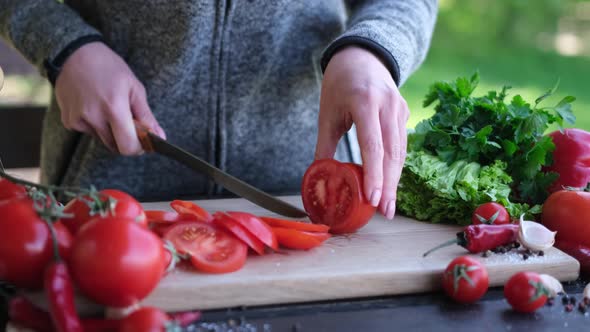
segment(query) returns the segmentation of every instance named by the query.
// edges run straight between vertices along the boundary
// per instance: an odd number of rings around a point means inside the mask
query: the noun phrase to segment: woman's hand
[[[134,155],[142,153],[141,145],[136,135],[133,119],[146,126],[161,137],[165,136],[164,132],[153,115],[147,102],[145,88],[138,80],[124,61],[120,57],[104,44],[98,42],[85,45],[74,52],[66,61],[56,82],[55,92],[61,111],[62,124],[68,129],[79,131],[98,137],[110,150],[126,155]]]
[[[363,163],[364,179],[364,193],[373,206],[378,206],[381,213],[391,220],[395,214],[397,187],[405,159],[407,142],[406,125],[409,115],[407,103],[401,95],[390,73],[380,60],[372,52],[350,45],[334,54],[325,71],[322,86],[320,106],[318,139],[316,148],[315,159],[334,157],[337,144],[343,135],[355,124]]]

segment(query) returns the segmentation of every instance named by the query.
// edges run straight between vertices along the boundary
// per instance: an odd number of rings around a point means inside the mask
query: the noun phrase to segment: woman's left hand
[[[405,159],[407,142],[406,124],[409,117],[409,110],[406,102],[400,93],[390,73],[383,63],[370,51],[354,46],[349,46],[334,54],[325,70],[322,86],[320,105],[318,137],[315,155],[316,159],[333,158],[338,141],[355,123],[363,163],[364,183],[364,193],[373,206],[378,206],[381,213],[391,220],[395,214],[397,187]]]

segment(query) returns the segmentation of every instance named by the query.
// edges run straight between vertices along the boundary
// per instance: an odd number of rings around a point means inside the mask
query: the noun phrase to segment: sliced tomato
[[[210,213],[195,203],[190,201],[180,200],[174,200],[169,204],[174,210],[180,214],[190,214],[196,216],[200,221],[209,222],[213,219]]]
[[[376,207],[371,206],[363,193],[363,171],[360,165],[349,163],[342,163],[333,159],[320,159],[313,162],[304,174],[301,191],[304,208],[309,214],[311,221],[318,224],[329,225],[331,233],[337,234],[350,233],[354,232],[367,224],[376,211]]]
[[[247,257],[248,247],[241,241],[232,234],[221,228],[211,223],[207,223],[198,221],[200,222],[186,222],[174,224],[164,235],[164,239],[171,241],[179,253],[190,255],[192,265],[200,271],[211,273],[227,273],[236,271],[243,267]]]
[[[264,243],[239,223],[228,215],[221,212],[216,212],[213,216],[213,223],[228,230],[229,231],[260,255],[265,254]]]
[[[145,213],[148,223],[148,224],[153,223],[157,224],[166,223],[173,223],[184,220],[198,220],[194,215],[182,214],[175,211],[151,210],[146,210]]]
[[[244,212],[229,211],[225,213],[228,215],[244,227],[266,245],[274,250],[278,250],[278,243],[275,235],[272,230],[271,226],[270,226],[258,217],[250,213]]]
[[[306,250],[311,249],[320,245],[326,240],[331,237],[330,233],[322,233],[302,231],[293,229],[278,227],[272,227],[273,231],[275,234],[280,245],[286,248],[293,249]]]
[[[330,228],[329,226],[322,224],[315,224],[311,223],[277,218],[264,216],[260,216],[260,219],[272,227],[280,227],[299,230],[305,231],[316,232],[328,232]]]

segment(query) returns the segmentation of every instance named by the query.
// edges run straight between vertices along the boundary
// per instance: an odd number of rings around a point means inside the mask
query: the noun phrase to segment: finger
[[[97,110],[93,112],[88,112],[83,116],[83,120],[86,124],[92,128],[95,134],[112,153],[118,153],[114,137],[113,137],[111,129],[106,119],[103,115],[103,113]]]
[[[322,104],[321,103],[318,124],[318,134],[316,148],[314,157],[317,159],[333,158],[335,154],[338,143],[345,131],[342,124],[338,124],[339,119],[335,119],[334,115],[338,116],[338,110],[330,109]]]
[[[380,119],[383,135],[384,150],[383,167],[384,177],[383,188],[383,192],[379,208],[383,215],[390,219],[394,218],[396,207],[396,191],[403,164],[403,157],[404,153],[402,151],[406,143],[401,141],[401,136],[405,136],[405,126],[400,123],[398,114],[402,112],[401,105],[397,105],[396,107],[392,106],[381,111],[380,115]]]
[[[381,129],[379,122],[379,115],[378,109],[369,109],[363,112],[353,112],[353,119],[357,128],[357,134],[363,163],[364,181],[364,189],[365,195],[371,204],[376,207],[380,202],[382,193],[383,175],[383,143]],[[364,105],[360,107],[373,107]]]
[[[99,138],[99,137],[96,132],[84,119],[80,118],[72,127],[72,129],[77,131],[83,133],[87,134],[95,138]]]
[[[107,121],[109,125],[116,144],[117,150],[123,155],[137,155],[143,152],[141,145],[137,136],[128,98],[123,98],[117,100],[106,108],[105,113],[107,116]]]
[[[130,90],[130,106],[133,117],[135,119],[141,124],[147,127],[157,135],[164,139],[166,139],[165,133],[153,115],[149,106],[146,95],[145,90],[140,82],[135,87]]]

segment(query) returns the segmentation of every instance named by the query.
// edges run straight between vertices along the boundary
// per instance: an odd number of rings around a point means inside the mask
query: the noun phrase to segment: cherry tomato
[[[549,229],[557,232],[556,239],[559,242],[568,242],[572,244],[590,247],[590,237],[587,235],[590,234],[590,192],[579,190],[561,190],[551,194],[543,205],[541,218],[541,222]]]
[[[144,307],[135,311],[121,320],[118,332],[163,332],[167,330],[166,326],[171,320],[169,316],[166,313],[159,309],[154,307]]]
[[[498,225],[507,224],[511,222],[510,216],[508,212],[504,206],[498,203],[494,202],[488,202],[480,205],[476,208],[472,216],[472,222],[474,225],[481,224],[493,224]]]
[[[318,246],[331,237],[330,233],[309,232],[286,228],[277,227],[273,227],[273,231],[278,239],[279,244],[283,247],[291,249],[304,250],[308,250]]]
[[[260,240],[263,243],[274,250],[278,250],[278,243],[275,235],[273,232],[271,227],[255,215],[249,213],[243,212],[230,211],[226,213]]]
[[[590,180],[590,132],[577,128],[567,128],[562,131],[556,130],[548,135],[556,146],[552,154],[553,163],[549,166],[542,168],[546,172],[555,172],[559,174],[558,179],[549,186],[549,192],[552,193],[561,190],[566,186],[573,187],[585,187]]]
[[[99,190],[101,204],[105,206],[107,210],[103,209],[104,216],[115,216],[121,219],[131,219],[147,227],[147,220],[142,206],[137,200],[127,193],[117,190],[111,189]],[[89,203],[91,199],[88,197],[75,198],[68,202],[63,211],[74,216],[70,218],[63,218],[62,221],[74,235],[81,227],[91,219],[101,215],[101,209],[98,208],[96,203]],[[105,204],[109,197],[115,202],[112,210]],[[94,205],[95,212],[90,209],[89,204]]]
[[[472,303],[478,301],[487,292],[489,285],[489,279],[487,270],[483,264],[476,259],[469,256],[460,256],[451,261],[443,273],[442,280],[442,286],[447,295],[456,301],[462,303]]]
[[[72,249],[70,260],[71,275],[82,292],[91,299],[101,304],[113,307],[124,307],[129,306],[145,298],[157,285],[164,273],[165,267],[165,255],[162,241],[154,234],[134,221],[117,217],[110,217],[104,218],[98,217],[91,220],[81,228],[75,239]]]
[[[47,264],[53,260],[53,242],[50,231],[45,221],[40,218],[33,206],[33,202],[28,198],[0,201],[0,279],[11,283],[20,288],[35,289],[42,289],[44,271]],[[61,257],[67,260],[72,243],[72,238],[68,230],[60,223],[54,223],[54,228],[56,232]]]
[[[307,222],[283,219],[271,217],[261,216],[260,219],[270,226],[273,227],[280,227],[313,232],[328,232],[330,228],[326,225],[320,224],[315,224]]]
[[[504,286],[504,295],[506,299],[515,311],[527,313],[533,312],[544,305],[548,299],[549,291],[543,286],[539,274],[532,272],[522,271],[524,272],[519,272],[510,277]]]
[[[14,183],[6,179],[0,177],[0,201],[15,198],[20,198],[25,197],[27,193],[25,187]]]
[[[220,212],[214,213],[213,223],[218,226],[224,228],[246,244],[258,254],[263,256],[265,253],[264,243],[247,229],[232,218],[226,214]]]
[[[193,266],[201,271],[211,273],[225,273],[237,271],[244,266],[247,257],[248,247],[241,241],[237,239],[234,235],[215,225],[210,223],[200,222],[185,222],[173,225],[164,236],[164,239],[172,242],[176,249],[181,253],[190,255]]]
[[[314,161],[306,171],[303,178],[301,191],[304,208],[308,213],[312,222],[329,226],[331,233],[338,234],[354,232],[368,223],[376,210],[367,200],[363,194],[363,174],[361,165],[349,163],[342,163],[333,159],[323,159]]]
[[[214,218],[207,211],[195,203],[193,202],[181,200],[174,200],[169,204],[175,211],[181,214],[189,214],[197,217],[198,221],[209,222]]]

